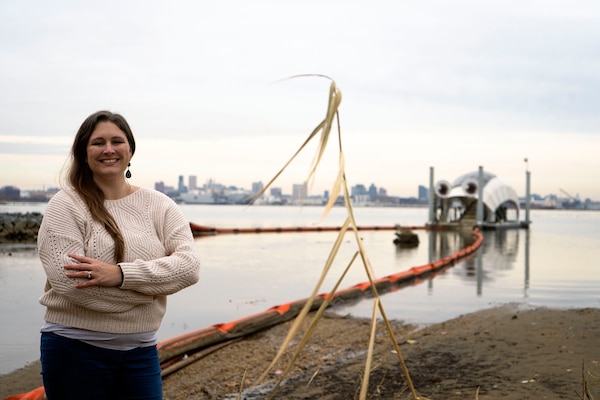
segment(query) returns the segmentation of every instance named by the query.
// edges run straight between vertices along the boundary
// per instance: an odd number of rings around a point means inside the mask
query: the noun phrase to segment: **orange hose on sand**
[[[5,400],[45,400],[45,391],[43,386],[29,392],[20,394],[6,398]]]

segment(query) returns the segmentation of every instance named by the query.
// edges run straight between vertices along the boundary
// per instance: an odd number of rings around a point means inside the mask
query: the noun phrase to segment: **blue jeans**
[[[42,333],[41,340],[41,359],[43,383],[48,400],[114,400],[162,400],[162,385],[161,370],[156,346],[142,347],[127,351],[120,351],[101,348],[76,340],[67,338],[51,333]]]

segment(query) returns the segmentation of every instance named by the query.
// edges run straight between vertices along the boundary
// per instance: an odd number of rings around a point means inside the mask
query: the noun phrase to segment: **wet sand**
[[[600,308],[561,310],[543,308],[529,309],[512,303],[466,315],[424,328],[405,325],[400,321],[392,321],[394,337],[399,345],[415,392],[423,399],[591,399],[600,397]],[[300,338],[296,338],[282,359],[258,386],[258,378],[271,362],[290,326],[288,322],[257,333],[223,348],[164,378],[165,400],[214,399],[236,399],[241,390],[244,399],[264,399],[286,366]],[[369,320],[339,317],[330,314],[322,319],[274,397],[289,400],[312,399],[335,400],[357,399],[364,370],[371,325]],[[399,360],[384,326],[380,323],[377,327],[367,399],[413,399]],[[0,399],[40,387],[39,363],[33,363],[10,374],[0,376]]]

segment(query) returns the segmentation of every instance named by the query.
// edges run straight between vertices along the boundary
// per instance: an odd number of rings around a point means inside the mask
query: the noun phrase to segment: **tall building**
[[[368,193],[369,197],[372,199],[376,198],[377,196],[377,188],[373,183],[369,186]]]
[[[429,197],[429,189],[422,185],[419,185],[418,188],[418,199],[421,201],[427,201]]]
[[[190,191],[196,190],[198,188],[197,185],[197,176],[193,175],[190,175],[188,178],[188,187]]]
[[[12,186],[5,186],[1,188],[0,189],[0,199],[5,200],[19,200],[21,196],[20,189],[16,187]]]
[[[263,190],[264,186],[262,182],[260,181],[258,182],[253,182],[252,185],[252,190],[251,188],[252,193],[258,193]]]
[[[187,192],[184,182],[184,176],[182,175],[180,175],[178,179],[178,191],[181,193]]]
[[[351,195],[352,197],[362,195],[368,195],[367,190],[363,184],[358,184],[352,187],[351,188]]]
[[[303,199],[307,197],[308,193],[307,187],[307,183],[305,182],[302,184],[294,184],[292,188],[292,199]]]

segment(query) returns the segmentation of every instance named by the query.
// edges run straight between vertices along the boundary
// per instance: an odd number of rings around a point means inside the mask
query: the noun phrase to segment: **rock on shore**
[[[38,212],[26,213],[0,213],[0,243],[31,243],[36,241],[43,215]]]

